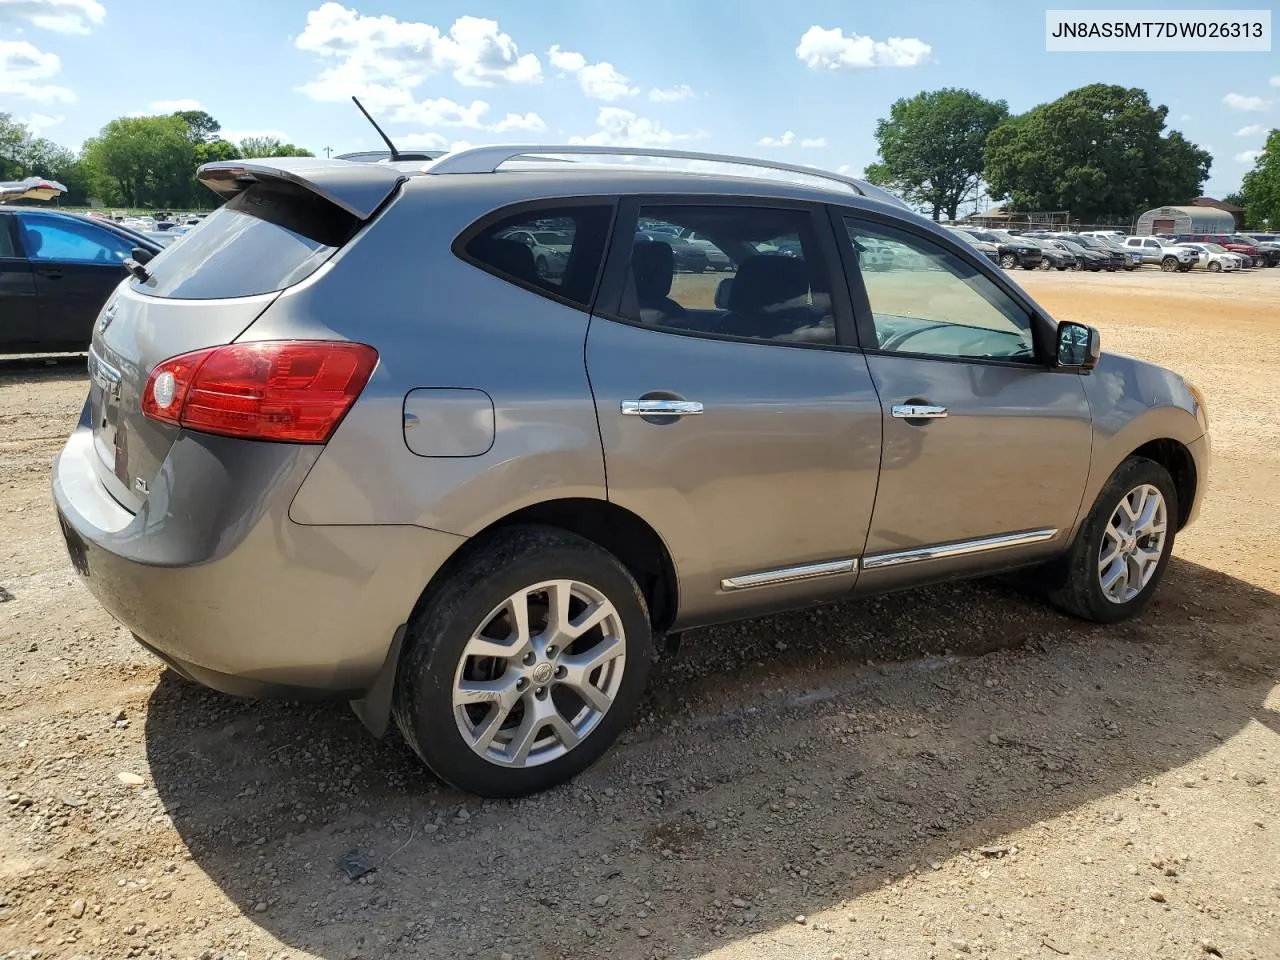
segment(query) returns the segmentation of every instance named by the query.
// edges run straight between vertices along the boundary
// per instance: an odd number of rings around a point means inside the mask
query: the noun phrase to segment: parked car
[[[1039,269],[1044,255],[1037,245],[1027,243],[1018,238],[998,235],[995,232],[970,228],[963,228],[977,239],[996,244],[999,249],[1000,266],[1007,270],[1020,266],[1026,269]]]
[[[573,241],[572,234],[561,230],[541,228],[535,230],[513,230],[502,236],[520,243],[530,249],[534,256],[535,267],[539,276],[545,278],[562,276]]]
[[[1175,238],[1176,242],[1184,244],[1195,243],[1214,243],[1222,246],[1231,252],[1240,255],[1246,268],[1266,264],[1266,257],[1251,238],[1246,238],[1237,234],[1180,234]]]
[[[638,241],[661,243],[671,248],[675,270],[683,272],[704,273],[709,265],[709,258],[704,248],[670,234],[644,231],[637,231],[634,238]]]
[[[44,209],[0,206],[0,353],[84,351],[88,348],[95,320],[113,289],[129,274],[124,262],[141,250],[144,257],[156,254],[162,247],[136,233],[106,221]]]
[[[1000,261],[1000,249],[998,244],[979,239],[968,231],[955,227],[945,227],[955,237],[961,240],[979,252],[993,263],[998,265]]]
[[[1131,271],[1142,266],[1142,256],[1140,251],[1130,249],[1126,247],[1123,241],[1123,235],[1104,232],[1096,232],[1092,233],[1078,234],[1082,237],[1090,237],[1101,242],[1112,251],[1120,253],[1124,260],[1124,269]]]
[[[1107,269],[1114,269],[1109,255],[1092,249],[1069,238],[1046,233],[1036,238],[1075,257],[1077,262],[1077,269],[1097,272]]]
[[[732,270],[734,266],[730,257],[709,239],[692,232],[687,232],[679,238],[703,251],[706,256],[708,267],[716,271],[727,271]]]
[[[1280,235],[1270,234],[1251,233],[1240,235],[1243,240],[1254,243],[1267,267],[1274,267],[1280,265]]]
[[[1083,246],[1088,249],[1103,255],[1107,258],[1108,264],[1107,269],[1113,271],[1119,269],[1131,270],[1139,265],[1129,252],[1118,246],[1114,247],[1103,239],[1084,234],[1064,233],[1058,233],[1058,237]]]
[[[1187,272],[1198,262],[1199,256],[1197,252],[1174,243],[1168,239],[1153,236],[1127,237],[1124,242],[1126,247],[1141,253],[1144,264],[1158,264],[1164,272]]]
[[[1083,257],[1077,258],[1077,256],[1057,245],[1051,244],[1044,237],[1023,235],[1019,238],[1021,242],[1033,244],[1041,249],[1043,257],[1040,269],[1055,269],[1062,271],[1079,269]]]
[[[66,187],[59,182],[39,177],[30,177],[15,181],[0,181],[0,203],[22,199],[50,200],[61,196],[66,193]]]
[[[1189,243],[1184,245],[1199,252],[1197,266],[1210,272],[1231,272],[1243,268],[1243,258],[1239,255],[1232,253],[1220,245],[1207,243]]]
[[[227,200],[203,225],[116,288],[94,329],[87,405],[53,468],[52,493],[73,569],[111,615],[183,677],[233,694],[344,697],[377,735],[393,721],[427,766],[456,787],[489,796],[525,795],[565,781],[596,760],[627,724],[655,655],[669,639],[696,627],[922,584],[1017,569],[1027,585],[1074,615],[1106,624],[1134,616],[1153,598],[1179,532],[1196,518],[1208,479],[1210,444],[1202,394],[1174,371],[1101,350],[1097,330],[1052,315],[969,245],[868,183],[795,165],[769,164],[806,182],[751,175],[764,161],[694,155],[744,167],[740,176],[689,175],[662,163],[576,164],[570,173],[522,156],[529,146],[460,149],[421,171],[319,158],[207,163],[198,178]],[[639,216],[658,217],[709,238],[738,264],[721,306],[711,305],[706,282],[676,274],[672,245],[636,235]],[[560,278],[539,277],[529,248],[503,235],[549,215],[574,221],[567,268]],[[892,271],[863,272],[858,250],[871,241],[897,248]],[[556,151],[688,159],[686,152],[578,146]],[[759,252],[763,245],[799,245],[798,257]]]

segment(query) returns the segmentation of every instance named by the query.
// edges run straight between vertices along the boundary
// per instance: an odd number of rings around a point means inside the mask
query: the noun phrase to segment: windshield
[[[1006,241],[992,233],[980,231],[965,231],[971,236],[979,240],[992,243],[1001,243]]]
[[[1195,245],[1214,253],[1225,253],[1229,252],[1226,248],[1216,243],[1207,243],[1203,244]]]

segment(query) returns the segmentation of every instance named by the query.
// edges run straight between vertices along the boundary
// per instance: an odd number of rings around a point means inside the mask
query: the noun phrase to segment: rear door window
[[[592,302],[612,220],[613,206],[611,202],[578,205],[550,204],[545,207],[523,207],[519,212],[486,220],[465,234],[455,249],[463,259],[507,281],[532,291],[586,309]]]
[[[244,297],[280,291],[307,278],[336,252],[358,229],[360,220],[315,194],[299,188],[260,182],[239,193],[174,244],[169,245],[147,265],[153,279],[145,282],[133,281],[134,289],[151,296],[191,300]]]

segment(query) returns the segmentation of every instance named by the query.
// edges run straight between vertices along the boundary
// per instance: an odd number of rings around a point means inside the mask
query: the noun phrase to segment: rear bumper
[[[140,512],[132,515],[111,498],[98,480],[91,432],[82,425],[71,436],[54,466],[53,497],[72,564],[94,597],[145,646],[192,680],[232,694],[359,697],[376,681],[395,636],[433,574],[464,540],[454,535],[408,526],[303,526],[288,520],[289,502],[321,451],[319,447],[250,442],[190,433],[182,434],[169,453]]]

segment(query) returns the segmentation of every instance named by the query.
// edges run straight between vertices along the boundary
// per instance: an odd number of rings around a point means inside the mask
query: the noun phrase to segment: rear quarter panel
[[[358,241],[337,256],[323,282],[284,293],[242,339],[341,337],[374,345],[381,359],[368,385],[323,452],[291,506],[290,519],[301,524],[410,524],[470,536],[511,511],[554,497],[606,498],[604,464],[584,358],[588,314],[519,288],[457,258],[449,248],[456,236],[483,214],[509,200],[491,189],[479,194],[460,182],[412,184]],[[477,456],[419,456],[407,447],[403,426],[405,395],[418,388],[480,389],[493,400],[494,444]]]

